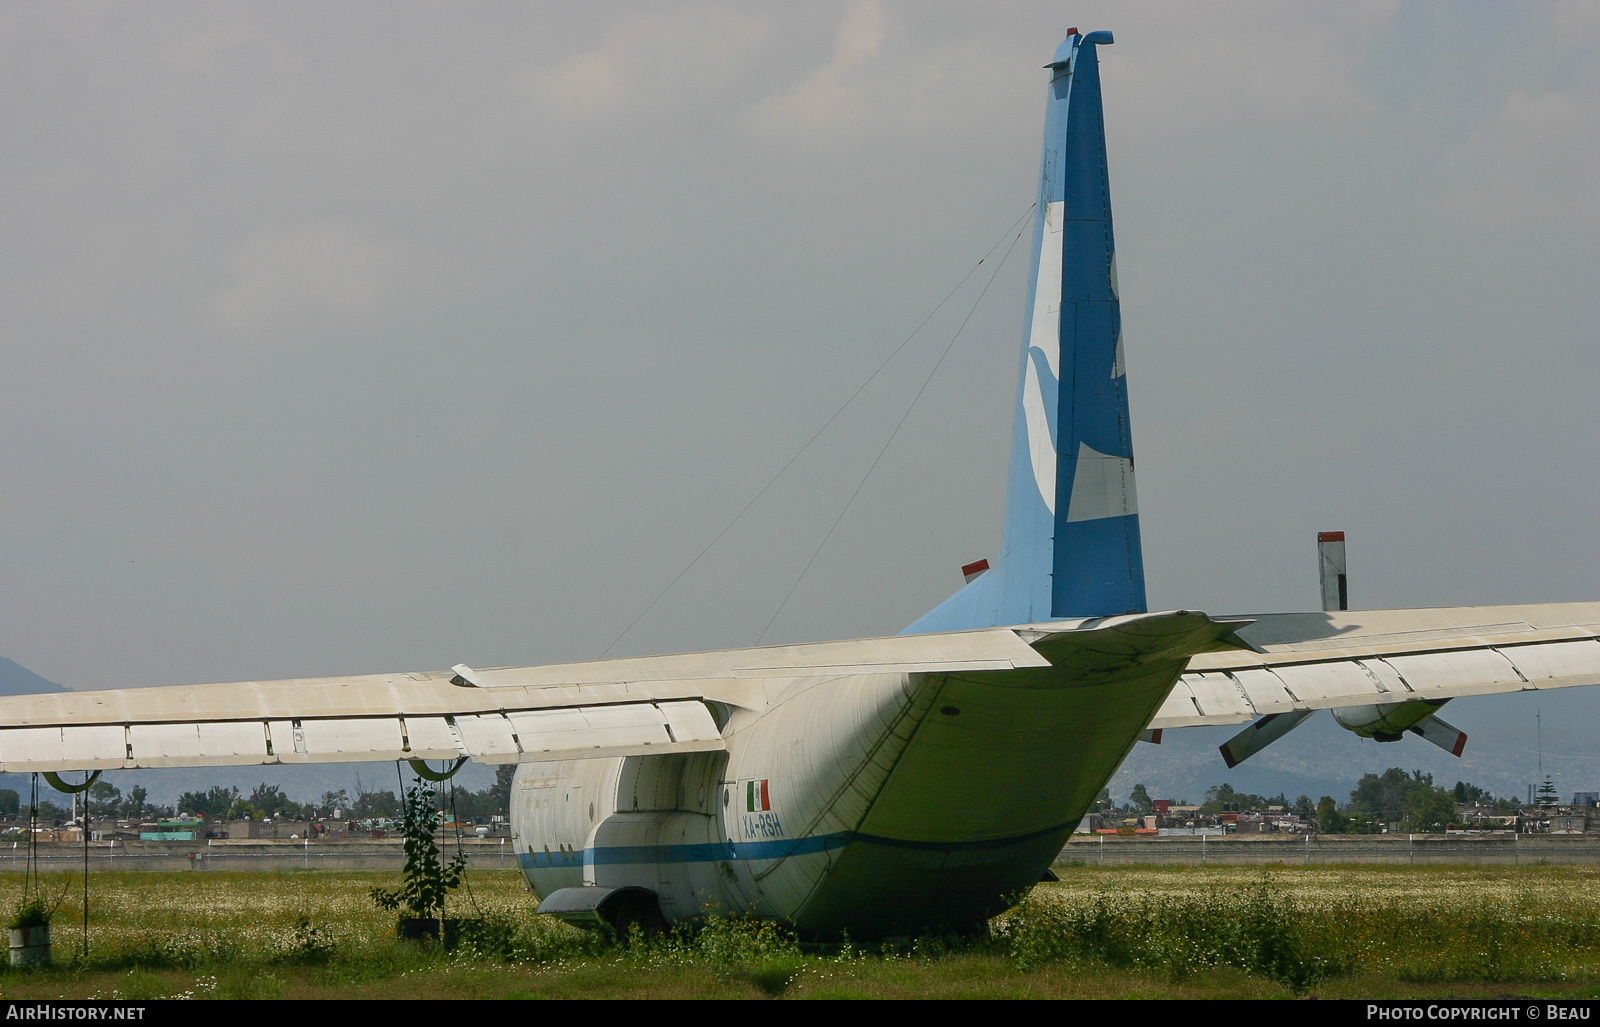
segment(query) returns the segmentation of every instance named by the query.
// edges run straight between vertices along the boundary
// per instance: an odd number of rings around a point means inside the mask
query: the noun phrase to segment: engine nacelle
[[[1382,742],[1397,742],[1406,731],[1415,728],[1430,717],[1444,704],[1444,700],[1413,700],[1400,703],[1353,706],[1332,709],[1333,717],[1340,726],[1360,736]]]

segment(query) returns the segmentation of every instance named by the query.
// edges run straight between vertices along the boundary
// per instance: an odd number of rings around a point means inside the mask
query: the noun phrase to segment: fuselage
[[[764,680],[746,707],[722,707],[726,751],[523,764],[514,781],[511,816],[520,865],[529,884],[542,898],[561,888],[637,886],[655,893],[667,920],[682,920],[710,912],[768,917],[791,923],[803,936],[870,938],[942,927],[965,929],[992,917],[1038,881],[1168,692],[1184,661],[1171,658],[1088,672],[1051,667],[994,674],[893,673]]]

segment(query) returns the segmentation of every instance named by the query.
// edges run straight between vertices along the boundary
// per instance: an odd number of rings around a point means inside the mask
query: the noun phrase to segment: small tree
[[[1334,798],[1324,795],[1318,803],[1316,813],[1319,832],[1326,834],[1345,833],[1347,826],[1347,819],[1339,814]]]
[[[217,785],[204,792],[184,792],[178,799],[178,812],[193,814],[202,818],[218,818],[226,816],[239,797],[238,789]]]
[[[488,791],[493,804],[490,814],[509,817],[511,789],[518,764],[500,764],[496,769],[495,783]]]
[[[1155,807],[1145,784],[1137,783],[1134,787],[1130,796],[1129,804],[1130,808],[1141,812],[1148,813]]]
[[[86,806],[90,815],[102,817],[115,817],[123,801],[120,789],[106,781],[100,780],[91,785],[86,796]]]
[[[1282,798],[1270,800],[1256,794],[1237,792],[1227,781],[1207,789],[1201,811],[1205,813],[1215,813],[1261,809],[1273,804],[1286,805],[1287,800]]]
[[[1409,830],[1420,832],[1436,832],[1445,830],[1448,824],[1456,819],[1457,809],[1453,795],[1445,789],[1430,786],[1413,789],[1404,800],[1402,810]]]
[[[297,813],[299,809],[298,805],[288,798],[280,787],[263,782],[256,787],[245,801],[251,809],[258,812],[262,817],[275,817]]]
[[[1546,776],[1538,788],[1536,795],[1536,804],[1542,806],[1554,806],[1559,804],[1558,794],[1551,776]]]
[[[392,791],[360,791],[350,807],[350,812],[355,819],[372,819],[377,818],[392,819],[400,817],[403,812],[400,801]]]
[[[460,885],[464,872],[466,860],[464,855],[458,854],[446,863],[441,861],[441,855],[434,836],[440,815],[434,810],[429,787],[418,777],[405,796],[402,832],[406,859],[400,889],[371,888],[370,896],[379,907],[391,911],[402,911],[406,917],[422,919],[436,918],[443,910],[447,891]]]

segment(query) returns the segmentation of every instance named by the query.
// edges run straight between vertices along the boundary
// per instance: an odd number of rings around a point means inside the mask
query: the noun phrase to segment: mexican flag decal
[[[762,841],[778,839],[784,837],[784,830],[777,813],[773,811],[768,779],[740,779],[739,784],[743,797],[743,810],[738,818],[740,838],[747,841]]]

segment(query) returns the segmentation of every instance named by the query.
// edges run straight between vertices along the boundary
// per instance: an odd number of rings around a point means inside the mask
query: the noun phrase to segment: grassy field
[[[888,948],[803,951],[770,924],[714,920],[697,934],[620,949],[579,931],[530,915],[534,904],[514,872],[475,873],[469,897],[458,892],[449,915],[483,919],[469,945],[449,954],[392,941],[393,921],[367,898],[370,887],[393,885],[396,874],[376,872],[181,873],[97,873],[91,878],[89,954],[81,957],[81,877],[73,880],[53,925],[57,966],[40,971],[0,971],[0,993],[7,999],[44,998],[710,998],[930,998],[1178,998],[1597,996],[1600,990],[1600,868],[1576,866],[1492,867],[1063,867],[1059,883],[1041,885],[1017,908],[994,922],[987,942],[925,939]],[[0,895],[21,896],[21,876],[0,874]]]

